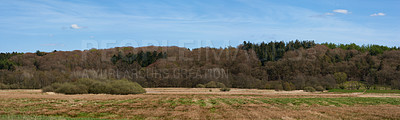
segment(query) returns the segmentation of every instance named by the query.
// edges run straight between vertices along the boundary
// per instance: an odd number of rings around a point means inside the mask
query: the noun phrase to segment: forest
[[[119,47],[108,49],[93,49],[81,51],[62,51],[26,53],[0,53],[0,89],[40,89],[55,83],[67,83],[74,82],[84,79],[92,79],[102,81],[125,79],[139,84],[144,87],[197,87],[212,82],[222,83],[225,87],[238,88],[272,89],[279,90],[295,90],[308,89],[327,90],[335,88],[346,89],[400,89],[400,48],[375,45],[365,45],[324,43],[318,44],[313,41],[302,41],[297,40],[288,42],[276,41],[257,43],[245,42],[237,47],[215,48],[206,47],[191,49],[173,46],[167,47],[148,46],[135,48],[131,47]]]

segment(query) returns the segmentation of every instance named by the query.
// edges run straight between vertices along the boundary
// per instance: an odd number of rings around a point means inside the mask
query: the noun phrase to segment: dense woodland
[[[142,87],[194,87],[214,81],[235,88],[248,88],[290,90],[309,88],[324,89],[340,88],[347,89],[357,89],[361,88],[372,89],[400,89],[400,48],[375,45],[360,46],[355,44],[337,44],[329,43],[317,44],[312,41],[297,41],[283,42],[256,43],[246,42],[236,47],[218,48],[211,48],[207,47],[191,49],[176,47],[160,47],[152,46],[136,48],[130,47],[120,47],[109,49],[93,49],[82,51],[62,51],[27,53],[0,53],[0,89],[23,89],[42,88],[54,83],[74,82],[84,78],[99,80],[109,80],[126,79],[130,81],[139,83]]]

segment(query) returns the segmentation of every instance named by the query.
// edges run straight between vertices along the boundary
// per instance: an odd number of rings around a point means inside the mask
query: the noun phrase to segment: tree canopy
[[[7,88],[13,89],[22,88],[41,88],[56,83],[64,83],[78,80],[85,78],[100,80],[125,79],[138,83],[144,87],[195,87],[199,85],[205,85],[212,81],[223,84],[227,87],[240,88],[252,88],[284,90],[306,89],[315,90],[339,88],[344,84],[359,83],[364,87],[370,89],[384,87],[396,89],[400,89],[400,52],[399,48],[376,45],[337,44],[327,43],[318,44],[313,41],[301,41],[297,40],[287,42],[281,41],[256,43],[246,42],[236,47],[216,48],[205,47],[192,49],[177,47],[160,47],[152,46],[135,48],[131,47],[120,47],[108,49],[101,49],[47,52],[25,53],[0,53],[0,81],[2,89]]]

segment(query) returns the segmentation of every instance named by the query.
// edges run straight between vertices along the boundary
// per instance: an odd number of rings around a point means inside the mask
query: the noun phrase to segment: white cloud
[[[322,18],[324,18],[328,16],[332,16],[336,14],[333,13],[324,13],[326,14],[313,15],[308,17]]]
[[[81,27],[76,24],[73,24],[69,27],[72,29],[81,29],[83,27]]]
[[[333,12],[345,14],[348,14],[350,12],[348,10],[342,9],[335,9],[337,10],[333,10]]]
[[[330,16],[330,15],[334,15],[334,13],[325,13],[325,15]]]
[[[369,15],[371,16],[385,16],[387,14],[381,13],[375,13],[373,14]]]

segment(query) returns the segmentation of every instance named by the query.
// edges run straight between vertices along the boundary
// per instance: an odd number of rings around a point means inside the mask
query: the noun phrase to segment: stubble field
[[[278,92],[270,90],[242,89],[233,89],[228,92],[220,92],[219,89],[197,88],[147,88],[147,93],[138,95],[112,95],[100,94],[68,95],[49,93],[43,93],[39,90],[0,90],[0,119],[106,119],[400,119],[400,94],[379,94],[345,93],[341,94],[331,93],[308,93],[300,91],[286,91]]]

